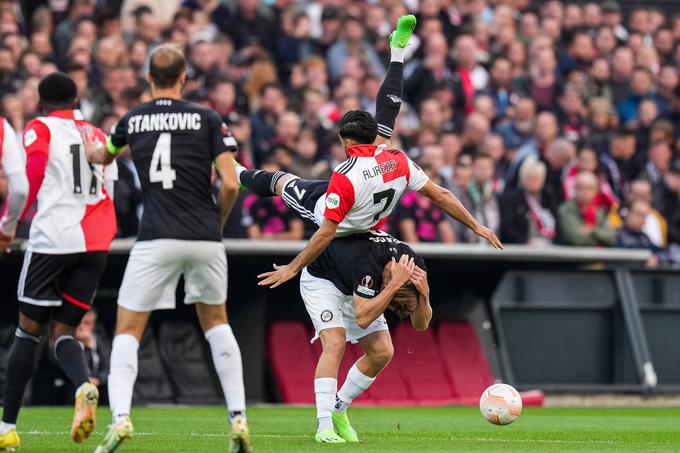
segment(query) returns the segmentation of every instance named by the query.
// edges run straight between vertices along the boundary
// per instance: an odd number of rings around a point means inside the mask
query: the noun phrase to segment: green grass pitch
[[[351,408],[349,415],[362,440],[361,444],[345,445],[319,445],[314,442],[315,412],[312,407],[252,407],[248,411],[255,453],[315,452],[351,450],[357,452],[519,452],[680,452],[680,410],[644,408],[610,409],[525,408],[521,417],[512,425],[500,427],[489,424],[475,408]],[[123,453],[144,452],[194,452],[207,453],[227,451],[227,416],[223,407],[133,408],[136,437],[119,452]],[[99,423],[96,431],[87,443],[78,445],[71,443],[68,433],[72,413],[70,408],[29,408],[22,409],[19,421],[19,430],[22,442],[21,452],[92,452],[106,427],[110,415],[107,409],[99,409]]]

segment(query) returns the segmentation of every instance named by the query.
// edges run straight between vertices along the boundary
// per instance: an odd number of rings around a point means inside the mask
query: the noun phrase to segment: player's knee
[[[394,354],[394,348],[391,342],[386,342],[378,349],[374,350],[367,354],[372,363],[377,367],[384,368],[388,365],[392,358]]]
[[[345,349],[345,340],[342,336],[338,335],[332,335],[324,339],[323,344],[323,353],[339,360],[341,359],[344,353]]]
[[[28,317],[20,313],[19,320],[19,327],[25,332],[31,335],[36,336],[40,336],[42,333],[44,328],[43,324]]]

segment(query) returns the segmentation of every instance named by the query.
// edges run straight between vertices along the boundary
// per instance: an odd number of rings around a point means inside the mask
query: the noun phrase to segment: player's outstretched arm
[[[417,266],[416,266],[410,280],[414,285],[418,291],[419,295],[419,302],[416,308],[410,315],[411,322],[414,328],[419,331],[426,331],[432,318],[432,309],[430,303],[430,292],[426,272]]]
[[[366,328],[382,314],[383,314],[391,302],[396,292],[406,283],[410,280],[415,268],[415,264],[414,259],[405,254],[400,257],[398,263],[392,258],[394,263],[390,271],[391,275],[391,280],[381,291],[376,297],[368,299],[360,296],[355,293],[353,296],[355,303],[355,312],[357,325],[362,328]]]
[[[428,181],[418,192],[427,197],[448,215],[462,223],[473,231],[476,235],[488,240],[496,249],[503,249],[503,245],[492,230],[480,224],[453,194],[448,190],[430,181]]]
[[[87,160],[92,163],[107,165],[111,163],[116,157],[117,153],[110,152],[106,145],[96,138],[96,137],[90,129],[81,131],[81,136],[83,141],[84,151]]]
[[[271,286],[271,288],[275,288],[293,278],[305,267],[318,257],[328,246],[334,238],[338,227],[338,223],[332,220],[325,218],[321,226],[310,239],[307,245],[290,264],[281,266],[274,264],[275,270],[258,275],[261,280],[258,284],[260,286]]]
[[[234,164],[234,158],[232,152],[223,152],[216,157],[215,164],[217,171],[221,179],[221,186],[218,195],[218,203],[220,211],[220,218],[222,227],[225,224],[234,205],[238,196],[239,188],[239,184]]]

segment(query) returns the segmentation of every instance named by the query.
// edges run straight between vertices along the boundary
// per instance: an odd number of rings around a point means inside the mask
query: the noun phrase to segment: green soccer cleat
[[[231,426],[230,443],[230,453],[252,453],[253,451],[250,442],[250,434],[246,419],[242,416],[236,416],[233,421]]]
[[[234,166],[236,169],[241,168],[245,169],[235,158],[234,160]],[[239,179],[239,191],[242,191],[246,189],[246,187],[242,184],[241,183],[239,178],[238,177],[238,172],[237,174],[237,179]]]
[[[316,442],[321,443],[337,444],[341,444],[346,443],[346,440],[340,437],[333,429],[329,428],[316,433],[315,438]]]
[[[116,422],[112,424],[100,445],[96,448],[95,453],[110,453],[114,452],[128,440],[132,439],[134,430],[132,423],[128,415],[120,418]]]
[[[398,21],[396,30],[391,33],[389,37],[389,46],[395,48],[406,48],[409,42],[411,36],[416,26],[416,17],[413,15],[404,15],[399,18]]]
[[[332,412],[332,419],[334,427],[340,437],[344,439],[345,441],[350,443],[359,442],[359,439],[357,433],[351,425],[347,416],[346,412]]]

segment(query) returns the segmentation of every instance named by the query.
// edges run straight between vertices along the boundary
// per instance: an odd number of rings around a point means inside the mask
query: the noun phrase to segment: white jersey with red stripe
[[[339,223],[336,235],[341,236],[371,230],[380,230],[406,189],[417,191],[421,189],[430,178],[401,150],[388,149],[383,145],[357,145],[347,149],[348,160],[336,167],[332,175],[326,195],[320,198],[315,206],[315,219],[320,225],[324,217]]]
[[[105,135],[101,130],[84,121],[81,113],[77,110],[60,110],[35,119],[28,124],[23,135],[23,141],[27,156],[29,179],[32,185],[43,176],[37,196],[37,212],[32,221],[28,242],[29,249],[35,252],[47,254],[65,254],[98,251],[108,251],[116,232],[115,210],[110,196],[104,185],[105,166],[90,164],[85,158],[81,131],[88,131],[104,143]],[[47,160],[43,175],[31,175],[31,153],[46,153]]]

